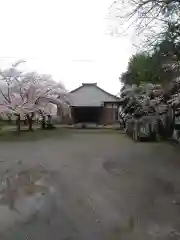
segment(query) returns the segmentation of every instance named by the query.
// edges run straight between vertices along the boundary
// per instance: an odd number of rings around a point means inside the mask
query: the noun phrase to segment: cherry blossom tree
[[[17,128],[20,132],[20,120],[26,116],[30,131],[34,130],[32,128],[33,118],[35,114],[40,114],[43,120],[42,126],[44,126],[45,117],[48,116],[49,124],[51,120],[51,110],[53,105],[59,106],[63,111],[67,111],[67,108],[69,108],[68,94],[63,84],[55,82],[50,75],[44,74],[39,74],[35,72],[29,72],[25,73],[18,70],[18,66],[23,62],[21,61],[14,64],[10,68],[0,71],[0,113],[8,114],[12,114],[17,116]]]
[[[28,73],[23,76],[22,83],[23,88],[24,93],[21,94],[27,98],[27,108],[29,112],[35,112],[40,114],[42,118],[42,128],[44,128],[44,122],[46,117],[48,117],[48,121],[50,127],[51,124],[51,119],[52,117],[51,110],[55,108],[55,105],[61,108],[63,112],[67,111],[67,108],[69,108],[69,103],[67,107],[68,99],[68,94],[64,86],[60,83],[55,82],[50,75],[42,74],[44,75],[38,75],[37,73],[31,72],[33,73]],[[33,114],[28,114],[28,121],[32,121]]]

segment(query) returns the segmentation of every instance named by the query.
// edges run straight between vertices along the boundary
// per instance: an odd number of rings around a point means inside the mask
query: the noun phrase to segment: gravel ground
[[[40,211],[39,210],[27,221],[19,223],[17,221],[14,226],[5,231],[0,234],[0,239],[5,240],[44,240],[48,239],[59,240],[125,240],[174,239],[172,240],[180,239],[180,150],[172,146],[165,143],[135,143],[125,135],[121,134],[117,131],[75,130],[69,130],[68,134],[58,138],[46,139],[34,142],[9,142],[0,144],[0,168],[1,174],[6,169],[15,166],[17,161],[21,160],[25,166],[33,168],[41,164],[45,169],[51,173],[51,184],[55,190],[54,195],[46,198],[46,203]]]

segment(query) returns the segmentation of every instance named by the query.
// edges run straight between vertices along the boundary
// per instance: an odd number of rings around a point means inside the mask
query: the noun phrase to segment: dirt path
[[[28,221],[17,223],[12,227],[1,234],[0,239],[7,240],[22,240],[26,239],[35,240],[43,240],[50,239],[57,240],[117,240],[121,239],[125,240],[172,239],[180,239],[180,150],[163,143],[134,143],[126,136],[114,131],[87,131],[77,130],[60,138],[52,139],[46,139],[38,142],[10,143],[1,143],[0,147],[1,159],[1,172],[13,165],[17,161],[21,159],[26,166],[33,168],[40,164],[51,173],[51,184],[55,190],[54,196],[46,197],[46,202],[40,212],[39,209]]]

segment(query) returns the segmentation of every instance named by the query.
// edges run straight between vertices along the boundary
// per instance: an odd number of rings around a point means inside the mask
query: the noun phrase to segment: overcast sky
[[[115,38],[105,33],[109,23],[104,19],[108,12],[108,8],[112,2],[111,0],[19,0],[1,0],[0,29],[1,29],[0,52],[0,65],[11,62],[15,59],[20,58],[26,59],[29,69],[35,69],[43,73],[52,73],[56,80],[62,80],[68,90],[76,88],[83,82],[97,82],[99,86],[112,93],[117,94],[120,88],[120,84],[118,78],[121,72],[125,70],[127,65],[128,59],[132,53],[132,47],[130,39],[127,37]]]

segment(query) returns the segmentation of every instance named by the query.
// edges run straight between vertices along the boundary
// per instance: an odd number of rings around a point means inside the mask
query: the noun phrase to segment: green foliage
[[[134,84],[139,85],[143,83],[160,83],[162,80],[162,68],[159,61],[158,57],[155,54],[151,55],[141,52],[143,53],[138,53],[132,56],[128,64],[128,67],[127,72],[123,73],[121,77],[121,81],[125,84],[131,85]]]
[[[173,23],[169,23],[167,30],[163,37],[154,47],[154,48],[150,55],[146,52],[141,52],[133,55],[129,61],[127,71],[121,75],[120,79],[122,83],[130,85],[134,84],[139,85],[142,83],[166,84],[172,80],[180,75],[180,25]]]

